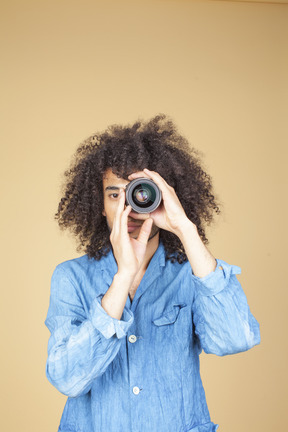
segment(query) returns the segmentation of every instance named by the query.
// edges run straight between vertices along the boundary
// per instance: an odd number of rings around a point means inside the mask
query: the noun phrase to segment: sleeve
[[[50,303],[45,323],[51,333],[48,345],[48,356],[46,364],[46,375],[51,384],[55,386],[60,392],[70,397],[76,397],[86,393],[90,390],[93,380],[104,373],[106,369],[116,356],[120,348],[121,340],[126,334],[133,321],[133,313],[125,307],[121,320],[110,317],[101,306],[102,295],[95,298],[87,315],[73,283],[59,265],[54,271],[51,280],[51,286]]]
[[[241,273],[241,269],[236,266],[230,265],[221,260],[217,260],[217,266],[215,271],[202,278],[197,277],[192,274],[192,277],[196,283],[196,292],[192,309],[195,332],[199,339],[201,347],[206,353],[210,353],[222,356],[245,351],[260,343],[260,335],[259,324],[252,314],[248,305],[246,297],[238,280],[236,275]]]

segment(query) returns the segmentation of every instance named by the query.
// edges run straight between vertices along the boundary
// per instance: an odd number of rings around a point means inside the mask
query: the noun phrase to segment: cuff
[[[111,338],[112,336],[116,335],[118,339],[125,337],[129,328],[134,320],[134,316],[132,312],[125,306],[121,320],[112,317],[105,311],[101,305],[103,294],[97,296],[93,303],[92,307],[90,311],[90,317],[93,324],[96,329],[107,339]]]
[[[221,291],[226,287],[229,282],[231,275],[241,274],[241,268],[237,266],[227,264],[224,260],[216,259],[217,265],[215,270],[204,277],[201,278],[194,275],[192,277],[200,282],[199,289],[201,295],[208,296],[214,295]]]

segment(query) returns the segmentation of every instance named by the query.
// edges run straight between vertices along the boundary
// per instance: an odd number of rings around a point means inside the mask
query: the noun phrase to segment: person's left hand
[[[162,201],[159,207],[149,215],[153,220],[155,225],[162,229],[169,231],[179,236],[185,225],[192,223],[187,217],[185,212],[178,198],[174,189],[156,172],[145,169],[142,171],[129,175],[128,179],[131,180],[142,177],[152,179],[158,186],[162,193]],[[138,214],[134,212],[129,214],[135,219],[137,219]]]

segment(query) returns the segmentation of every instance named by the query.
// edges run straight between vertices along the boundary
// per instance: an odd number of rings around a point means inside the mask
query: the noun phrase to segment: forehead
[[[110,168],[106,170],[103,176],[103,185],[104,191],[107,186],[125,187],[123,186],[126,186],[129,182],[129,181],[117,176],[113,173],[111,168]]]

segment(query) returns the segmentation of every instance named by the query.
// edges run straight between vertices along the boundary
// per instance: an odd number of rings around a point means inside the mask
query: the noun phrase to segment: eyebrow
[[[107,186],[105,189],[105,191],[112,190],[118,190],[116,191],[120,190],[120,188],[116,186]]]

